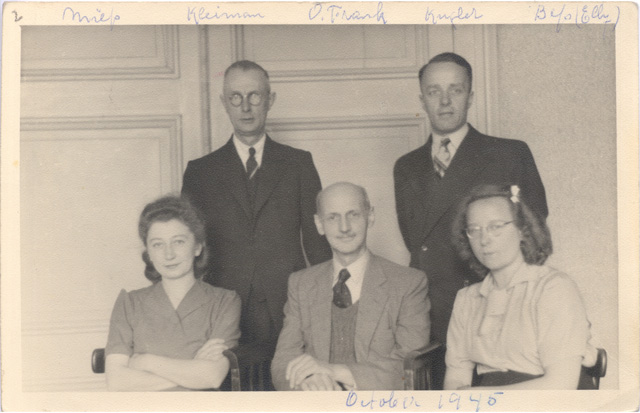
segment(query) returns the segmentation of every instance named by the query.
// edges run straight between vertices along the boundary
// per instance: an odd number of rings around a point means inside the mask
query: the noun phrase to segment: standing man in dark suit
[[[270,89],[268,73],[259,65],[250,61],[237,61],[225,71],[222,101],[234,129],[231,139],[219,149],[201,158],[189,162],[184,175],[182,192],[203,213],[206,223],[211,266],[205,280],[213,285],[236,291],[242,299],[241,336],[240,343],[270,357],[273,353],[283,318],[283,309],[287,296],[287,279],[291,273],[306,267],[305,256],[312,265],[328,260],[331,254],[327,241],[317,233],[314,222],[315,198],[322,186],[310,153],[275,142],[264,132],[267,115],[277,96]]]
[[[422,105],[431,123],[432,133],[426,144],[398,159],[394,171],[396,206],[400,229],[406,245],[411,254],[411,266],[425,271],[429,280],[431,307],[432,338],[445,344],[448,324],[457,291],[465,285],[478,281],[465,263],[459,259],[451,242],[451,225],[457,202],[474,186],[481,183],[520,185],[522,197],[543,220],[548,214],[545,191],[531,152],[525,142],[483,135],[467,123],[467,113],[472,103],[472,68],[464,58],[454,53],[443,53],[432,58],[419,72]]]

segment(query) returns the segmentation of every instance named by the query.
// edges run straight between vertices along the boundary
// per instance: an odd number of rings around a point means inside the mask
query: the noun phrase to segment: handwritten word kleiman
[[[192,21],[196,24],[198,24],[202,21],[209,20],[248,20],[265,19],[264,15],[260,13],[252,13],[245,11],[228,11],[220,10],[220,6],[216,6],[215,11],[210,11],[203,7],[195,8],[197,7],[187,7],[187,21]]]

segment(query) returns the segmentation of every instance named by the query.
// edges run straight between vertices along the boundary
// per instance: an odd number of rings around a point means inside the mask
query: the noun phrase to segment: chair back
[[[606,350],[602,348],[598,348],[596,362],[592,367],[582,367],[578,387],[579,390],[595,390],[599,389],[600,383],[600,379],[606,375],[607,367],[607,354]]]
[[[98,348],[93,350],[91,359],[91,363],[92,371],[97,374],[101,374],[105,372],[105,348]]]

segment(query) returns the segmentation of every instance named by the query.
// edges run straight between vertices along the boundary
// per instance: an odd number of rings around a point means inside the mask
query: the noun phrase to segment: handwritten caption
[[[620,10],[619,6],[606,6],[602,2],[601,4],[592,6],[588,5],[577,5],[568,7],[565,5],[552,7],[541,4],[538,5],[535,14],[534,21],[545,21],[549,20],[556,21],[556,32],[561,31],[561,24],[566,23],[575,23],[577,27],[590,23],[605,23],[603,24],[613,23],[613,31],[616,28],[620,17]]]
[[[316,2],[309,10],[308,17],[310,21],[317,21],[334,23],[337,22],[360,21],[365,21],[374,20],[379,23],[386,24],[387,22],[384,14],[382,2],[378,2],[377,9],[374,14],[371,10],[365,11],[345,7],[347,5],[339,6],[340,5],[322,3]]]
[[[435,25],[443,21],[452,25],[455,30],[456,28],[455,23],[464,20],[470,20],[474,21],[482,18],[483,16],[475,8],[465,10],[463,7],[459,7],[455,10],[448,13],[437,11],[429,7],[428,7],[425,14],[425,21],[429,24]]]
[[[109,23],[111,31],[113,27],[118,20],[120,20],[120,16],[117,14],[114,15],[114,10],[112,7],[109,14],[104,13],[101,9],[96,9],[96,13],[86,13],[84,14],[76,11],[70,7],[65,7],[62,13],[62,20],[65,20],[68,15],[71,19],[71,21],[76,21],[80,23],[90,23],[88,24],[97,23],[95,24]]]
[[[398,397],[393,390],[389,394],[373,391],[370,393],[358,392],[351,390],[347,395],[345,406],[350,407],[359,407],[372,409],[396,409],[403,410],[415,407],[423,407],[427,410],[432,410],[427,404],[417,400],[414,396],[404,396]],[[468,398],[456,392],[453,392],[448,395],[440,395],[438,403],[438,410],[451,409],[459,410],[461,407],[465,410],[475,409],[477,413],[483,408],[491,407],[498,403],[498,396],[504,394],[503,392],[494,392],[488,395],[480,393],[479,394],[469,393]]]
[[[191,22],[192,20],[195,24],[199,24],[201,21],[214,20],[242,20],[263,19],[266,17],[261,13],[252,13],[245,11],[227,11],[220,9],[220,6],[216,6],[215,10],[209,10],[204,7],[187,7],[187,21]]]

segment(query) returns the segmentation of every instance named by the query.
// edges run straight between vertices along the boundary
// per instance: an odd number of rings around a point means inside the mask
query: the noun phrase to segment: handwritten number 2
[[[11,12],[13,13],[15,17],[14,16],[14,21],[17,22],[21,20],[22,18],[22,16],[19,16],[17,12],[15,10]]]

